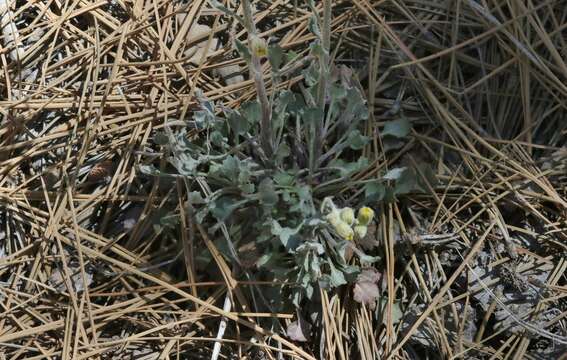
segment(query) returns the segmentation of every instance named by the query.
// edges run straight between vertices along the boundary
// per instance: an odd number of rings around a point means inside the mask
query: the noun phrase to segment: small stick
[[[224,316],[221,320],[217,334],[216,340],[220,340],[223,338],[227,325],[227,320]],[[211,360],[217,360],[220,353],[222,343],[220,341],[216,341],[212,353]],[[231,305],[230,294],[231,293],[227,292],[224,303],[223,311],[227,312],[231,312]]]

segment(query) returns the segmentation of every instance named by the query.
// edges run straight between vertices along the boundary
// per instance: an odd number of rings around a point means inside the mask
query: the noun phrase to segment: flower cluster
[[[323,205],[330,205],[330,211],[325,218],[334,229],[338,235],[347,240],[352,241],[355,237],[361,239],[365,237],[367,233],[368,227],[374,216],[374,211],[368,207],[361,207],[358,211],[356,218],[355,217],[355,212],[351,207],[337,208],[330,199],[326,199]]]

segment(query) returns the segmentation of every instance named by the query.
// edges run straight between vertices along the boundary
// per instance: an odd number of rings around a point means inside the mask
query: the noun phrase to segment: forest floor
[[[0,0],[0,359],[567,359],[567,10],[564,1],[390,0],[242,0],[205,1],[135,0]]]

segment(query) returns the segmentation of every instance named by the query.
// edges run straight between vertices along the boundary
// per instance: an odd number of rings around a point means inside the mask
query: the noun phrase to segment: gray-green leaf
[[[399,179],[406,170],[406,167],[402,167],[398,168],[395,168],[388,171],[383,177],[383,179],[388,180],[395,180]]]
[[[364,169],[368,166],[369,162],[366,157],[360,157],[357,162],[345,162],[344,160],[340,159],[335,160],[330,163],[330,166],[338,168],[342,177],[350,176],[352,174],[360,171]]]
[[[281,226],[278,221],[274,220],[273,219],[272,224],[271,231],[274,236],[278,236],[281,242],[286,248],[288,247],[288,243],[291,237],[297,234],[301,228],[302,224],[298,227],[294,229],[295,228],[283,227]]]
[[[273,181],[268,178],[263,180],[260,184],[258,188],[259,195],[261,203],[266,206],[272,206],[276,204],[278,200],[278,196],[275,190]]]
[[[254,124],[259,123],[262,115],[261,111],[261,107],[258,101],[249,101],[251,102],[244,103],[241,108],[241,111],[243,116],[250,124]]]
[[[411,124],[409,120],[405,118],[401,119],[387,122],[382,133],[383,136],[393,136],[398,138],[402,138],[406,136],[410,133],[411,129]]]
[[[282,48],[277,44],[270,46],[268,50],[268,58],[273,70],[278,71],[281,67],[284,61],[284,52]]]
[[[332,262],[328,262],[331,270],[330,279],[330,285],[333,287],[337,287],[346,284],[347,282],[345,278],[343,273],[340,270],[336,269]]]
[[[228,112],[227,117],[228,123],[230,127],[236,135],[240,135],[244,134],[249,130],[250,126],[250,125],[246,118],[239,113],[235,111],[232,111]]]
[[[223,196],[215,200],[212,205],[211,211],[212,215],[220,221],[225,221],[232,213],[235,210],[244,202],[240,202],[231,197],[227,196]]]
[[[364,186],[365,193],[365,197],[367,202],[374,201],[381,201],[384,197],[386,190],[384,185],[381,181],[375,180],[377,181],[372,181],[368,183]]]
[[[238,52],[243,59],[248,63],[250,63],[251,59],[251,55],[250,51],[247,46],[237,39],[235,41],[235,46]]]
[[[159,145],[167,145],[169,142],[169,138],[165,133],[161,132],[157,132],[155,136],[154,137],[154,142]]]
[[[350,133],[349,134],[346,142],[347,142],[348,146],[354,150],[359,150],[363,148],[370,140],[370,138],[361,134],[359,130],[355,130]]]

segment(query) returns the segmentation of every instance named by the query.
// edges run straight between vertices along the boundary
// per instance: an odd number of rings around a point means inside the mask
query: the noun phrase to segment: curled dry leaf
[[[71,277],[71,284],[75,292],[82,292],[92,284],[93,280],[93,275],[86,271],[84,280],[79,267],[68,267]],[[51,286],[55,287],[56,291],[60,292],[64,292],[68,291],[65,281],[65,275],[63,271],[59,268],[55,268],[49,277],[48,282]]]
[[[240,66],[236,64],[232,65],[228,65],[217,68],[212,72],[219,76],[224,80],[227,85],[231,85],[238,84],[244,82],[244,78],[242,75],[242,70]]]
[[[219,46],[219,40],[214,36],[209,42],[208,39],[212,30],[211,28],[205,25],[198,24],[194,24],[189,31],[188,42],[190,43],[198,41],[195,45],[187,49],[184,54],[185,56],[190,57],[188,61],[198,65],[202,60],[204,61],[212,54],[216,51]]]
[[[377,284],[365,281],[357,282],[354,287],[354,300],[362,304],[370,305],[371,309],[375,307],[376,300],[380,294]]]
[[[125,213],[123,218],[120,223],[121,227],[122,227],[121,231],[125,231],[128,232],[132,230],[139,221],[142,213],[143,211],[143,206],[131,206]]]
[[[309,341],[309,335],[311,331],[311,325],[301,318],[298,319],[298,320],[291,323],[288,327],[286,333],[289,338],[294,341],[301,342],[305,342]]]
[[[381,274],[377,270],[373,268],[367,268],[362,271],[359,275],[356,283],[353,290],[354,294],[354,300],[362,304],[366,304],[372,308],[374,308],[376,304],[376,301],[380,294],[380,291],[377,285],[381,278]]]
[[[218,38],[214,36],[208,41],[212,28],[206,25],[196,23],[191,26],[187,36],[187,43],[194,44],[184,51],[184,56],[189,58],[188,61],[195,65],[199,65],[201,61],[205,61],[215,53],[222,45]],[[227,85],[232,85],[241,83],[245,80],[242,74],[242,70],[240,66],[236,64],[232,64],[214,68],[213,73],[221,77]],[[187,14],[181,12],[177,17],[179,24],[182,24]]]
[[[370,282],[377,283],[379,282],[382,276],[375,268],[366,268],[362,270],[357,279],[357,281],[366,281]]]
[[[56,169],[50,169],[46,170],[43,174],[43,177],[47,190],[52,190],[56,184],[60,179],[61,178],[59,169],[55,168]]]
[[[255,243],[253,242],[249,242],[238,248],[238,253],[241,263],[242,267],[246,269],[251,269],[256,266],[261,255]]]
[[[10,10],[9,3],[11,2],[4,0],[0,0],[0,28],[2,32],[3,47],[11,50],[9,53],[11,59],[14,61],[20,62],[24,54],[24,50],[19,32],[14,21],[14,13]]]
[[[375,223],[370,223],[366,228],[366,232],[365,236],[361,237],[357,240],[357,244],[359,244],[363,249],[367,250],[371,250],[375,248],[379,245],[379,243],[376,237],[377,233],[377,227]]]

